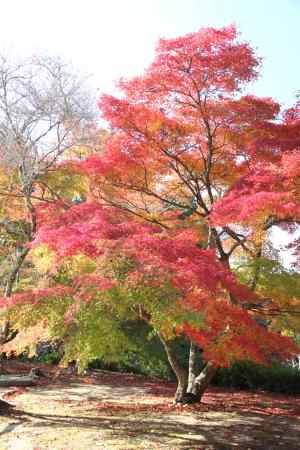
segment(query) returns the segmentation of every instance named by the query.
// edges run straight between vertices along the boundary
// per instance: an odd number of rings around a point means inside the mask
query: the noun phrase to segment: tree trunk
[[[12,268],[7,281],[4,295],[7,297],[11,297],[12,293],[12,290],[20,269],[29,251],[30,250],[26,248],[22,248],[21,252],[18,255]],[[9,329],[9,320],[7,317],[2,328],[0,338],[0,346],[5,343],[8,335]],[[0,374],[4,372],[3,362],[4,360],[4,354],[0,349]]]
[[[168,360],[177,378],[178,384],[174,399],[174,403],[179,403],[188,404],[200,402],[203,395],[210,383],[217,370],[209,361],[198,376],[196,376],[198,363],[198,354],[197,347],[192,341],[190,345],[189,365],[188,370],[184,367],[181,366],[172,348],[171,341],[165,338],[159,331],[155,330],[159,338],[162,343],[168,358]],[[140,307],[137,306],[131,309],[140,316],[146,323],[150,323],[150,315]]]
[[[169,362],[178,380],[178,384],[174,400],[175,403],[181,402],[185,396],[187,392],[188,386],[188,375],[186,370],[180,365],[172,348],[170,341],[166,340],[159,332],[157,332],[158,336],[162,343],[166,352]]]
[[[184,403],[188,404],[200,402],[203,395],[207,389],[213,377],[217,371],[217,368],[213,366],[210,362],[207,362],[205,366],[197,377],[196,374],[198,361],[197,360],[197,347],[192,341],[190,347],[189,366],[188,371],[180,365],[172,348],[170,341],[166,340],[158,331],[157,333],[167,354],[168,360],[178,380],[178,385],[174,399],[174,403]]]
[[[207,362],[207,363],[201,372],[196,378],[193,385],[191,392],[195,397],[196,402],[200,402],[202,397],[204,393],[208,387],[213,377],[217,371],[217,368],[213,366],[210,362]]]
[[[7,281],[4,295],[7,297],[10,297],[12,293],[13,286],[17,278],[20,269],[26,257],[29,252],[29,248],[22,248],[22,249],[19,253],[12,268]]]
[[[189,363],[188,385],[188,392],[192,393],[195,380],[197,375],[198,369],[198,354],[197,347],[191,340],[190,344]]]
[[[2,345],[5,343],[7,334],[8,334],[9,325],[9,321],[7,319],[3,324],[0,336],[0,375],[4,373],[5,373],[4,364],[4,354],[2,351]]]

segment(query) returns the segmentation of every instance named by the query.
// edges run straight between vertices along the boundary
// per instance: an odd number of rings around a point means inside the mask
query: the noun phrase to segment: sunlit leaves
[[[263,364],[276,357],[288,358],[297,350],[291,341],[279,332],[295,329],[298,301],[298,275],[284,270],[274,263],[272,252],[266,251],[269,229],[279,224],[292,232],[299,218],[299,104],[281,116],[279,104],[270,98],[259,98],[242,92],[244,85],[256,79],[260,63],[249,44],[240,40],[235,25],[219,29],[206,28],[179,38],[159,40],[154,61],[143,75],[119,82],[120,95],[102,95],[98,104],[111,129],[97,151],[76,147],[70,149],[70,162],[60,161],[55,177],[50,174],[41,177],[37,194],[51,200],[37,205],[38,228],[31,248],[39,270],[49,277],[51,287],[15,296],[10,300],[2,298],[2,307],[19,309],[23,304],[31,310],[32,321],[45,318],[53,336],[62,337],[65,342],[66,360],[76,358],[83,367],[89,360],[99,356],[112,359],[129,345],[121,327],[124,321],[142,319],[169,340],[183,332],[203,350],[203,357],[216,365],[227,365],[236,359],[250,359]]]

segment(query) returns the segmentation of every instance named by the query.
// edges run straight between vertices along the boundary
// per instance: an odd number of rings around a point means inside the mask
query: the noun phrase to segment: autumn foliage
[[[168,323],[168,317],[155,317],[155,305],[163,300],[153,297],[153,305],[147,304],[147,299],[139,298],[139,304],[147,314],[151,311],[152,317],[148,319],[153,323],[157,322],[168,337],[175,333],[183,332],[204,350],[203,356],[218,365],[228,365],[233,359],[251,359],[263,364],[274,352],[284,358],[289,357],[294,348],[289,339],[268,330],[254,321],[255,312],[250,313],[242,307],[250,302],[253,308],[260,303],[260,298],[249,288],[237,282],[235,277],[224,262],[218,260],[215,249],[202,249],[197,246],[198,236],[194,229],[174,230],[166,231],[157,226],[132,219],[129,213],[102,206],[97,203],[84,203],[61,212],[59,206],[55,206],[58,215],[49,214],[47,222],[38,231],[34,245],[47,244],[57,254],[57,265],[63,260],[79,254],[98,259],[98,264],[93,272],[72,277],[73,284],[69,286],[57,286],[34,292],[17,294],[10,299],[2,300],[2,306],[28,305],[32,304],[36,307],[55,296],[72,296],[75,300],[65,314],[67,322],[72,323],[82,302],[92,302],[100,298],[111,303],[110,308],[114,308],[115,298],[107,299],[105,293],[118,289],[122,292],[138,292],[139,288],[165,289],[170,292],[166,311],[180,318],[178,307],[184,320],[172,329],[173,323]],[[124,279],[112,270],[119,261],[128,262]],[[195,325],[187,319],[190,312],[195,312],[194,317],[204,314],[204,319]],[[232,304],[229,298],[229,293],[239,299],[239,304]],[[136,299],[129,305],[134,309]]]
[[[260,62],[249,44],[240,40],[236,28],[232,25],[221,29],[207,28],[180,38],[159,40],[154,61],[142,75],[129,80],[121,79],[118,84],[119,96],[101,95],[99,107],[111,130],[103,151],[80,160],[73,158],[66,168],[81,181],[81,198],[76,206],[69,199],[37,205],[38,228],[31,249],[45,245],[54,258],[50,268],[52,286],[42,290],[18,294],[10,299],[1,299],[2,307],[15,309],[21,318],[20,305],[30,305],[45,312],[53,300],[53,308],[57,308],[58,298],[67,299],[61,314],[64,321],[63,333],[66,341],[84,325],[79,316],[87,305],[98,305],[98,314],[114,314],[115,321],[138,317],[150,324],[166,346],[177,335],[186,336],[201,349],[203,359],[214,367],[230,365],[233,360],[248,360],[268,364],[275,358],[289,359],[297,352],[296,344],[284,334],[295,335],[299,310],[299,277],[297,272],[284,268],[274,251],[269,233],[275,226],[294,233],[299,223],[299,103],[282,114],[279,106],[274,100],[243,93],[244,86],[257,78]],[[274,274],[286,283],[285,294],[274,280]],[[43,318],[35,312],[34,321],[39,322]]]

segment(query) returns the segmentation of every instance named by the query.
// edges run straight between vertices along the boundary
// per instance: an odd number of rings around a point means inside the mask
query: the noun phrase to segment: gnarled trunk
[[[202,371],[197,375],[198,361],[198,352],[197,347],[192,341],[190,345],[189,365],[188,370],[181,366],[174,352],[170,341],[164,338],[161,333],[157,332],[166,352],[170,364],[177,378],[178,384],[174,400],[175,403],[184,403],[188,404],[200,402],[203,395],[210,383],[217,370],[218,369],[209,362],[208,361]]]
[[[178,384],[174,399],[174,403],[180,403],[187,404],[200,402],[203,395],[210,383],[217,370],[210,362],[208,362],[198,376],[197,374],[198,369],[198,362],[199,352],[195,343],[190,340],[190,345],[189,364],[188,368],[182,367],[178,360],[172,347],[172,341],[167,339],[157,330],[155,330],[164,348],[171,367],[176,375]],[[137,304],[136,306],[131,309],[140,316],[145,322],[149,324],[151,318],[150,314]]]
[[[195,379],[191,390],[189,391],[195,396],[195,400],[196,402],[200,402],[203,395],[207,389],[213,377],[217,371],[217,368],[213,366],[210,362],[207,362],[205,366],[198,376]]]
[[[157,332],[158,336],[162,343],[166,352],[169,362],[178,380],[178,384],[174,400],[175,403],[182,401],[187,392],[188,386],[188,373],[179,363],[171,345],[170,341],[164,338],[161,333]]]

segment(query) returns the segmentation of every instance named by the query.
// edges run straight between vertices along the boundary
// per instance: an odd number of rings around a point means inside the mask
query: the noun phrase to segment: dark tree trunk
[[[13,286],[17,278],[20,269],[29,251],[30,250],[26,248],[22,248],[22,249],[19,253],[9,274],[5,289],[4,295],[7,297],[11,297],[12,293]],[[8,335],[9,329],[9,320],[8,317],[5,321],[1,331],[0,340],[0,345],[5,343]],[[4,372],[3,362],[4,358],[4,353],[0,350],[0,374]]]
[[[4,364],[4,357],[5,353],[2,352],[2,345],[5,343],[7,334],[8,332],[9,325],[9,321],[6,320],[2,328],[0,336],[0,375],[4,373],[5,373]]]
[[[5,291],[5,295],[6,297],[10,297],[12,293],[13,286],[16,280],[21,267],[26,257],[29,252],[29,248],[22,248],[22,249],[18,254],[7,280]]]

